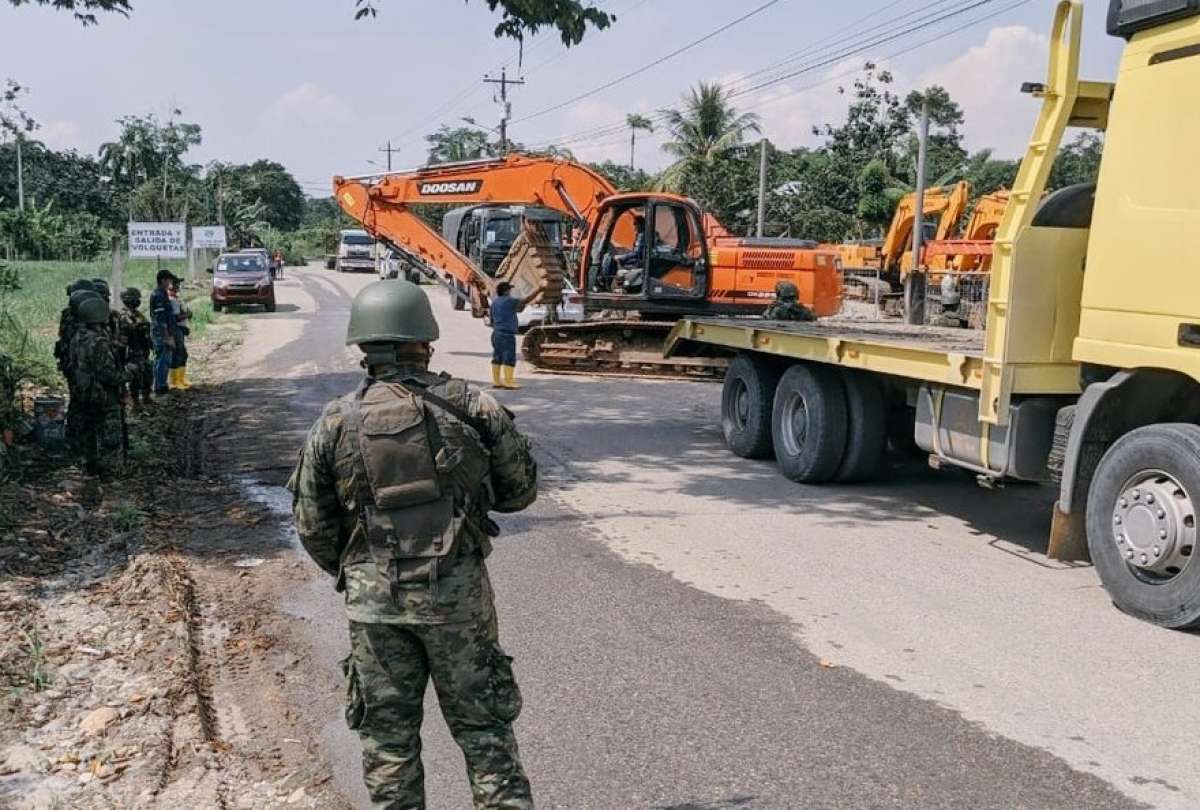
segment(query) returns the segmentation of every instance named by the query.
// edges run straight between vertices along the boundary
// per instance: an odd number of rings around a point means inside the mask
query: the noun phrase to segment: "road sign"
[[[192,246],[196,249],[223,249],[227,248],[227,242],[225,226],[192,226]]]
[[[133,258],[187,258],[186,223],[163,222],[128,222],[129,256]]]

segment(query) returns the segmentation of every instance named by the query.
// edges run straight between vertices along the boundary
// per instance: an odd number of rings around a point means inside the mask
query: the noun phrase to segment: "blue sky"
[[[367,160],[384,160],[377,149],[392,138],[397,168],[424,161],[422,135],[466,115],[493,126],[500,114],[481,78],[506,64],[516,73],[516,43],[491,37],[496,19],[481,0],[378,0],[379,18],[354,22],[352,0],[135,0],[132,18],[103,17],[99,26],[83,29],[66,14],[0,3],[0,78],[12,76],[33,89],[26,106],[45,125],[39,136],[51,145],[92,151],[116,134],[115,118],[123,114],[166,113],[174,106],[203,128],[204,142],[191,159],[243,161],[269,156],[287,165],[311,194],[325,194],[331,174],[370,171]],[[628,111],[652,112],[675,101],[681,92],[700,79],[732,82],[792,55],[818,55],[856,31],[907,13],[931,13],[967,4],[926,0],[783,0],[689,52],[603,92],[524,122],[521,118],[554,106],[642,65],[762,5],[765,0],[603,0],[599,4],[618,15],[618,23],[568,51],[552,33],[525,43],[524,87],[513,89],[513,138],[536,145],[622,121]],[[887,61],[901,91],[935,82],[945,85],[966,110],[968,144],[1019,155],[1035,113],[1035,103],[1017,92],[1020,82],[1043,77],[1052,0],[1031,0],[1024,5]],[[737,103],[762,115],[765,134],[782,147],[813,143],[812,125],[839,118],[846,102],[837,92],[868,57],[881,60],[913,41],[906,38],[827,65],[768,90],[744,95]],[[1114,75],[1121,42],[1104,34],[1104,0],[1086,0],[1083,74],[1107,80]],[[580,158],[628,160],[626,132],[581,137],[568,144]],[[998,0],[920,35],[921,39],[1013,5],[1014,0]],[[665,164],[658,135],[639,143],[638,164],[653,169]]]

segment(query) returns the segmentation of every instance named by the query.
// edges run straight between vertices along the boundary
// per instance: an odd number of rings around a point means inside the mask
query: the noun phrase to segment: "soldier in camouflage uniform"
[[[78,316],[78,308],[81,302],[89,298],[101,300],[89,280],[79,280],[68,286],[69,294],[68,306],[61,312],[58,339],[54,347],[54,353],[58,368],[67,383],[69,397],[68,402],[73,402],[76,398],[74,387],[74,365],[72,352],[75,335],[83,326]],[[68,442],[73,446],[77,444],[78,438],[76,425],[77,421],[69,406],[66,414],[65,435]]]
[[[485,563],[498,529],[487,513],[522,511],[536,498],[537,471],[528,440],[516,430],[510,414],[487,394],[468,388],[464,382],[429,372],[430,345],[439,335],[426,293],[409,281],[385,280],[366,286],[353,301],[347,341],[364,350],[367,376],[357,391],[330,404],[311,430],[290,481],[297,529],[306,551],[344,590],[352,652],[343,664],[348,681],[347,722],[362,738],[365,781],[376,808],[425,809],[420,733],[423,697],[431,678],[448,727],[465,756],[475,807],[532,810],[531,788],[521,765],[512,725],[523,705],[508,657],[500,647],[492,590]]]
[[[798,290],[794,283],[789,281],[778,281],[775,286],[776,301],[764,312],[763,319],[774,320],[811,321],[817,320],[815,315],[806,307],[798,301]]]
[[[105,425],[114,408],[120,408],[120,392],[124,379],[114,344],[107,327],[110,313],[107,304],[96,295],[80,301],[76,315],[83,326],[76,331],[71,347],[72,367],[72,397],[69,411],[74,414],[77,439],[84,452],[87,472],[94,475],[100,472],[99,454],[100,444]]]
[[[120,294],[124,308],[117,314],[118,340],[124,355],[124,366],[130,402],[136,407],[151,402],[150,396],[153,385],[153,372],[151,353],[153,348],[149,321],[140,310],[141,292],[137,288],[129,287]]]

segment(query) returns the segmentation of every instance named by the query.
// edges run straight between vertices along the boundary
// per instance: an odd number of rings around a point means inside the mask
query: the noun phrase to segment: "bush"
[[[90,260],[108,251],[117,234],[93,214],[85,212],[59,214],[52,211],[51,204],[40,208],[35,205],[22,210],[12,209],[0,210],[0,244],[6,245],[10,256],[42,259]]]

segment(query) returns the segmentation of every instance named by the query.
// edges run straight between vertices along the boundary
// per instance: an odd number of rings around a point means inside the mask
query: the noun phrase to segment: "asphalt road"
[[[720,442],[718,385],[535,375],[522,367],[524,390],[498,394],[536,441],[543,472],[543,496],[528,512],[507,518],[491,564],[499,602],[502,640],[512,656],[527,702],[517,730],[540,807],[686,810],[841,807],[1106,808],[1200,806],[1200,779],[1193,760],[1199,710],[1190,697],[1200,677],[1200,637],[1155,629],[1114,611],[1090,568],[1054,563],[1041,554],[1048,526],[1050,493],[1031,486],[984,492],[965,475],[908,464],[881,485],[803,488],[781,478],[770,463],[738,460]],[[286,465],[324,402],[355,385],[357,354],[342,343],[351,296],[373,277],[340,275],[314,267],[290,273],[278,290],[279,312],[252,315],[239,362],[241,419],[269,430],[271,446],[260,466]],[[451,307],[440,288],[428,287],[443,329],[433,366],[481,383],[488,377],[489,345],[485,326]],[[326,580],[298,586],[285,606],[320,650],[311,665],[334,673],[347,641],[339,603]],[[426,765],[430,808],[469,808],[462,764],[431,699],[426,719]],[[347,796],[359,803],[356,740],[342,728],[336,699],[314,697],[307,710],[326,715],[326,743]]]

